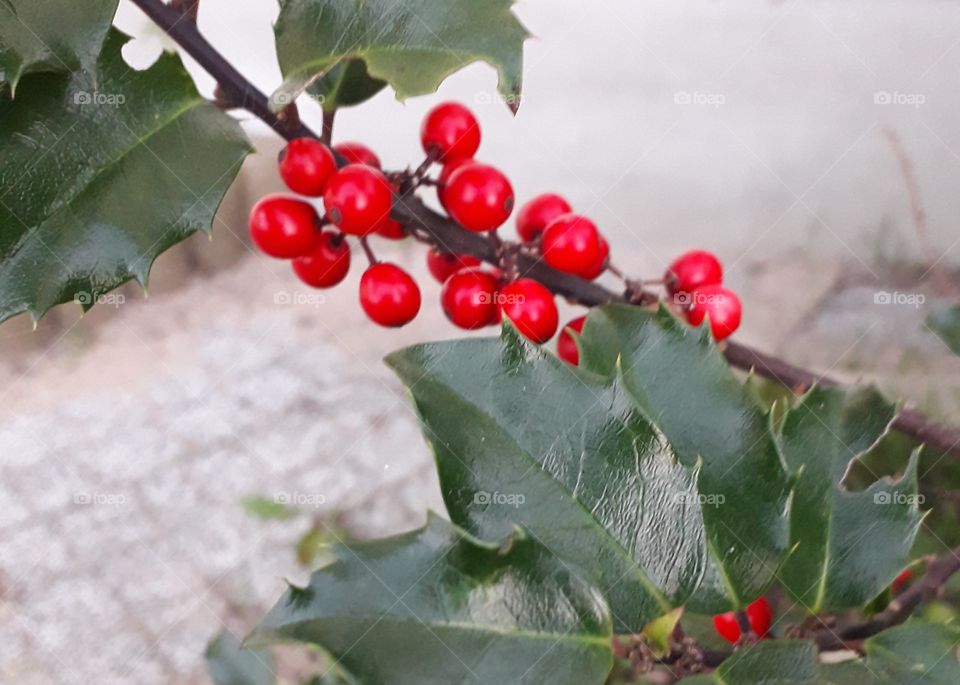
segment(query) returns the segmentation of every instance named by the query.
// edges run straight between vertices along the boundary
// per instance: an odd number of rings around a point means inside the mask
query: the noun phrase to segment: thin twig
[[[336,109],[332,110],[324,110],[323,115],[321,141],[328,146],[332,146],[332,139],[333,129],[336,113]]]

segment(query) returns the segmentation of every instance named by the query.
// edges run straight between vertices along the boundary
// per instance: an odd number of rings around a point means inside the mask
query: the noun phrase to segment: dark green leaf
[[[336,547],[337,562],[314,573],[307,588],[292,588],[249,638],[254,642],[295,640],[319,645],[365,685],[447,685],[460,682],[487,685],[520,682],[579,685],[602,684],[612,665],[611,628],[608,610],[600,594],[535,540],[516,533],[498,546],[481,543],[447,522],[432,515],[423,529],[385,540]]]
[[[285,82],[272,98],[274,109],[281,109],[312,84],[311,93],[324,98],[324,107],[329,110],[363,101],[389,83],[400,99],[434,92],[446,77],[473,62],[484,61],[498,70],[499,90],[514,111],[519,104],[522,75],[522,45],[528,34],[511,10],[513,0],[299,0],[288,0],[283,3],[275,29],[278,55]],[[352,64],[362,60],[366,72]]]
[[[496,539],[518,524],[560,556],[588,572],[611,604],[617,632],[639,632],[648,623],[685,602],[702,580],[707,555],[701,510],[697,497],[695,469],[678,464],[671,447],[635,407],[617,379],[578,370],[524,340],[508,325],[502,339],[475,339],[415,346],[391,355],[387,361],[410,388],[436,457],[445,502],[453,520],[484,539]]]
[[[56,304],[76,299],[86,310],[103,294],[133,277],[145,285],[151,264],[160,253],[199,230],[208,231],[218,205],[251,148],[237,123],[200,97],[177,57],[166,54],[148,71],[138,72],[127,67],[119,52],[127,37],[113,31],[107,40],[94,74],[35,74],[26,78],[16,100],[0,100],[0,307],[0,321],[25,310],[36,319]]]
[[[205,652],[207,670],[214,685],[273,685],[277,681],[275,673],[276,667],[272,655],[264,650],[246,649],[232,633],[224,631],[209,643]]]
[[[917,452],[911,457],[904,478],[896,483],[885,477],[859,493],[846,490],[842,484],[851,461],[863,459],[886,433],[898,409],[872,388],[847,394],[837,389],[814,388],[788,413],[783,428],[783,449],[789,468],[803,470],[796,487],[791,519],[792,539],[798,546],[779,575],[785,587],[811,614],[861,606],[882,592],[905,566],[921,520],[917,504]]]
[[[935,312],[928,317],[926,324],[955,354],[960,355],[960,305],[948,308],[945,308]]]
[[[643,414],[661,431],[683,465],[701,464],[699,486],[711,558],[703,585],[690,603],[691,610],[714,613],[731,608],[741,608],[760,596],[774,577],[789,548],[788,518],[791,484],[775,434],[771,428],[772,414],[759,407],[753,392],[736,379],[707,331],[694,329],[679,321],[664,308],[655,313],[631,306],[608,306],[591,314],[583,331],[584,365],[608,373],[618,353],[624,385]]]
[[[886,685],[957,685],[960,681],[960,655],[957,650],[960,645],[960,627],[912,622],[882,632],[865,642],[868,669],[878,675],[880,682]]]
[[[0,0],[0,84],[7,82],[15,94],[20,78],[26,74],[41,71],[69,73],[81,70],[92,72],[117,8],[118,0],[88,0],[80,1],[48,0]]]
[[[713,673],[685,679],[681,682],[685,685],[817,685],[821,682],[818,677],[816,647],[812,641],[790,640],[766,640],[738,651],[724,661]]]

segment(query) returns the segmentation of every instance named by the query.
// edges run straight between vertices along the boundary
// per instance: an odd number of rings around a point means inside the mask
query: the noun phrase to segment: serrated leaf
[[[565,685],[601,685],[612,665],[612,634],[608,609],[599,593],[535,540],[516,533],[499,545],[482,543],[446,521],[431,514],[424,529],[379,541],[336,546],[337,562],[314,573],[307,588],[291,588],[247,640],[254,643],[291,640],[319,645],[365,685],[445,685],[463,682],[494,685],[519,681]]]
[[[772,416],[761,408],[750,390],[736,379],[707,331],[691,328],[662,308],[657,313],[631,306],[611,305],[589,315],[581,340],[584,366],[609,373],[618,354],[624,385],[643,414],[661,431],[683,465],[702,463],[699,486],[711,558],[703,584],[689,605],[690,610],[711,613],[743,608],[765,592],[790,548],[788,519],[791,485],[772,426]]]
[[[273,685],[277,682],[275,661],[269,651],[244,648],[240,640],[228,631],[224,631],[209,643],[204,654],[208,673],[214,685]]]
[[[681,466],[663,436],[640,414],[617,380],[578,370],[527,342],[508,324],[501,339],[475,339],[415,346],[390,355],[386,361],[409,387],[437,461],[443,496],[452,520],[484,539],[496,539],[518,524],[561,557],[587,572],[608,599],[618,632],[640,632],[646,624],[685,602],[700,583],[706,560],[705,535],[697,494],[695,469]]]
[[[57,303],[76,300],[87,310],[103,294],[133,277],[145,285],[151,264],[160,253],[199,230],[209,231],[216,209],[251,148],[238,124],[200,96],[176,55],[165,55],[150,69],[139,73],[129,68],[119,54],[126,37],[114,30],[108,37],[94,74],[35,74],[26,78],[16,100],[0,100],[0,281],[0,321],[25,310],[36,319]]]
[[[779,574],[784,587],[811,614],[862,606],[881,593],[907,564],[921,518],[917,504],[917,452],[910,458],[904,477],[895,483],[883,478],[861,492],[847,491],[842,482],[852,461],[865,459],[889,430],[898,408],[871,388],[848,393],[838,389],[813,388],[789,412],[783,426],[783,452],[790,469],[803,469],[796,486],[791,521],[791,538],[798,547]]]
[[[955,355],[960,355],[960,305],[941,309],[928,316],[926,324],[949,348]]]
[[[6,81],[15,95],[19,80],[27,74],[41,71],[67,73],[83,70],[89,72],[93,71],[100,49],[109,30],[119,0],[85,0],[81,2],[64,2],[60,0],[0,0],[0,85]]]
[[[285,81],[271,98],[271,105],[279,111],[309,87],[312,94],[323,97],[323,107],[328,110],[366,100],[389,82],[399,99],[433,93],[446,77],[473,62],[484,61],[499,71],[499,91],[514,111],[519,104],[522,76],[522,47],[528,34],[511,10],[514,0],[308,0],[288,0],[283,3],[275,29],[279,62]],[[350,62],[363,61],[366,74]]]
[[[817,652],[813,641],[795,640],[765,640],[736,652],[724,661],[713,673],[684,679],[680,682],[686,685],[817,685],[821,683],[817,671]]]

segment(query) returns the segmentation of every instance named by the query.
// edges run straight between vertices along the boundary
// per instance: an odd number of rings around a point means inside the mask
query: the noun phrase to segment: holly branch
[[[310,136],[329,144],[329,124],[321,136],[300,121],[294,103],[278,114],[272,110],[267,96],[238,71],[201,34],[195,21],[198,2],[178,2],[168,5],[159,0],[132,0],[141,10],[217,81],[218,103],[230,109],[242,109],[254,115],[287,140]],[[495,243],[482,236],[465,230],[449,219],[433,211],[410,192],[396,196],[392,216],[399,222],[425,236],[428,241],[448,252],[472,255],[498,267],[502,258]],[[598,306],[615,302],[653,304],[660,297],[631,283],[625,292],[619,293],[572,275],[562,273],[552,269],[535,256],[520,252],[514,255],[517,271],[538,281],[555,293],[583,306]],[[839,386],[838,380],[797,366],[739,343],[727,341],[722,344],[724,354],[731,365],[774,381],[798,393],[814,385]],[[960,457],[960,429],[942,425],[916,409],[903,408],[892,423],[895,429],[924,443],[938,452]],[[339,166],[347,161],[333,150]]]

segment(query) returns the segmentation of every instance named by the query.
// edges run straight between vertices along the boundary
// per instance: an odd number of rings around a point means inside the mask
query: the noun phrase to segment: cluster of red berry
[[[323,218],[309,201],[277,195],[264,198],[254,208],[249,222],[253,241],[265,254],[292,260],[294,273],[311,287],[329,288],[343,281],[350,267],[351,249],[346,236],[358,237],[371,263],[360,280],[360,304],[368,316],[378,324],[393,327],[406,325],[420,312],[421,292],[413,277],[396,265],[376,261],[366,239],[372,233],[392,240],[421,235],[390,218],[393,196],[426,184],[436,185],[439,203],[460,226],[472,232],[491,233],[507,222],[514,208],[514,191],[507,177],[496,168],[473,159],[481,143],[480,125],[470,111],[457,103],[443,103],[429,112],[423,122],[420,139],[428,160],[414,173],[385,174],[376,155],[360,143],[334,145],[333,150],[350,163],[338,169],[334,153],[318,140],[303,138],[291,141],[280,157],[280,174],[288,188],[299,195],[323,200]],[[555,270],[591,281],[609,269],[609,244],[590,219],[574,212],[567,200],[550,192],[534,198],[519,209],[516,221],[520,241],[497,251],[504,256],[500,268],[482,268],[479,260],[469,255],[452,254],[434,245],[427,254],[428,269],[442,285],[441,304],[448,318],[461,329],[477,329],[510,319],[521,333],[538,344],[551,339],[558,329],[559,317],[553,294],[539,282],[518,274],[514,256],[522,252],[542,260]],[[691,252],[675,261],[663,281],[692,324],[699,325],[708,314],[717,340],[728,336],[739,325],[740,305],[735,295],[721,286],[722,269],[715,257],[705,252]],[[567,323],[558,340],[558,354],[567,361],[577,365],[579,355],[571,331],[581,332],[584,316]],[[425,175],[434,162],[443,166],[435,181]],[[493,244],[505,245],[494,232]]]
[[[771,627],[773,615],[772,609],[766,597],[761,597],[755,601],[749,604],[745,612],[751,631],[760,638],[766,637]],[[721,637],[731,643],[735,643],[740,639],[742,632],[737,616],[733,611],[713,616],[713,624],[716,631]]]

